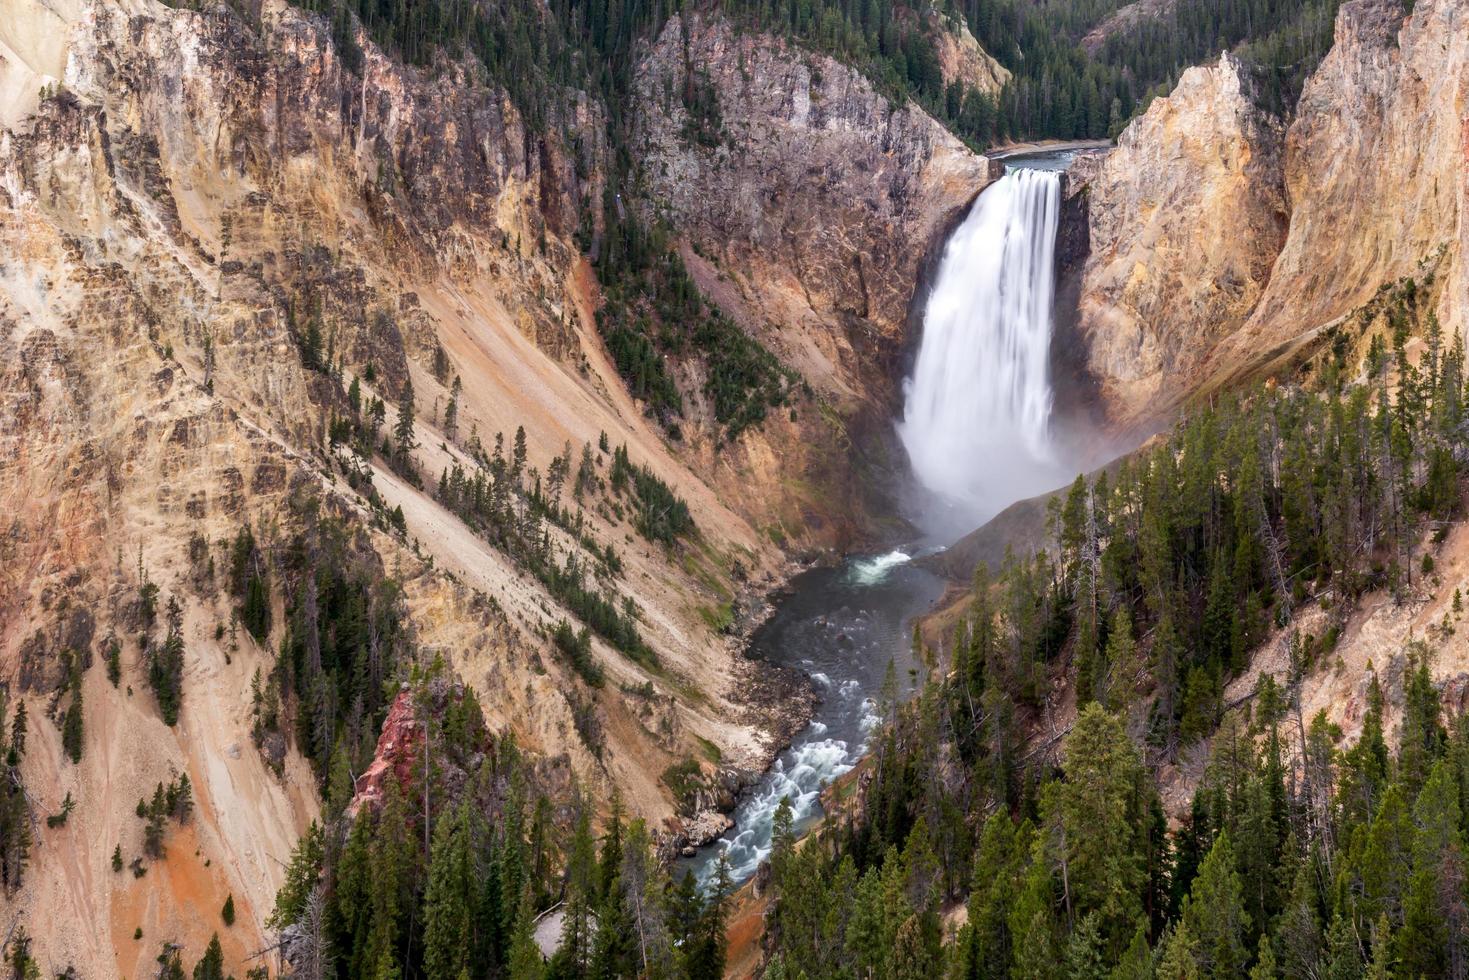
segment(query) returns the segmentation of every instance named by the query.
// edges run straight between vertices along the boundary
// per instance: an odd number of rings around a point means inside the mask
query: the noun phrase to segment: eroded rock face
[[[1072,176],[1087,185],[1090,252],[1085,264],[1078,307],[1080,335],[1088,348],[1086,367],[1099,384],[1110,417],[1123,423],[1172,405],[1196,386],[1200,367],[1220,339],[1239,327],[1259,300],[1286,234],[1286,216],[1281,157],[1283,127],[1255,105],[1243,67],[1227,54],[1215,65],[1188,69],[1171,95],[1157,100],[1122,133],[1116,149]]]
[[[994,59],[978,42],[963,19],[956,20],[935,10],[929,16],[931,34],[945,84],[957,82],[966,89],[972,89],[995,97],[1011,78],[1011,72]]]
[[[636,150],[644,162],[652,196],[702,259],[704,278],[724,281],[722,300],[820,389],[847,401],[889,395],[891,357],[901,340],[918,266],[949,214],[968,203],[989,179],[988,163],[914,105],[892,106],[863,76],[828,58],[802,52],[775,38],[738,36],[725,20],[693,15],[671,20],[639,70]],[[712,89],[722,124],[716,143],[701,143],[690,135],[690,114],[681,95],[690,79]]]
[[[1380,285],[1408,275],[1422,280],[1425,268],[1435,268],[1440,282],[1438,314],[1446,329],[1464,332],[1469,277],[1464,269],[1465,200],[1469,179],[1469,5],[1460,0],[1422,0],[1405,19],[1400,5],[1389,0],[1355,0],[1339,10],[1333,48],[1307,83],[1288,134],[1285,157],[1286,194],[1292,208],[1289,233],[1266,290],[1244,330],[1221,349],[1211,369],[1225,374],[1254,355],[1289,345],[1368,302]]]
[[[1286,130],[1253,104],[1241,73],[1231,60],[1186,72],[1175,91],[1134,122],[1096,172],[1076,175],[1088,183],[1091,244],[1078,307],[1087,363],[1114,428],[1152,424],[1170,414],[1188,394],[1236,382],[1286,365],[1326,327],[1362,306],[1386,283],[1410,276],[1422,282],[1432,272],[1437,315],[1447,330],[1464,333],[1469,284],[1464,267],[1464,207],[1469,178],[1469,34],[1464,0],[1423,0],[1406,16],[1394,0],[1355,0],[1339,10],[1333,48],[1309,80]]]

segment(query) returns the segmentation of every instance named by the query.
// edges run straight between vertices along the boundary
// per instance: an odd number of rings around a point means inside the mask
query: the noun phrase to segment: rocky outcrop
[[[1405,19],[1402,6],[1392,0],[1356,0],[1340,8],[1332,50],[1306,84],[1286,141],[1284,181],[1291,211],[1289,232],[1266,289],[1244,330],[1223,345],[1210,365],[1220,382],[1262,358],[1310,338],[1320,328],[1366,304],[1382,284],[1436,270],[1439,318],[1448,330],[1464,333],[1469,299],[1469,275],[1465,269],[1465,200],[1469,187],[1469,8],[1462,0],[1420,0]]]
[[[1171,95],[1157,100],[1123,132],[1114,151],[1072,175],[1073,182],[1086,183],[1090,244],[1078,300],[1078,332],[1087,348],[1086,369],[1099,384],[1107,413],[1123,424],[1171,406],[1197,386],[1202,366],[1216,344],[1244,322],[1264,291],[1286,232],[1286,206],[1282,182],[1282,125],[1256,106],[1244,67],[1227,54],[1216,65],[1188,69]]]
[[[645,167],[651,196],[705,264],[708,277],[726,283],[721,298],[819,389],[849,403],[888,393],[892,354],[900,343],[918,265],[950,213],[968,203],[988,180],[988,165],[915,105],[891,105],[862,75],[828,58],[800,51],[780,39],[739,35],[722,18],[691,15],[671,20],[639,69],[636,149]],[[691,85],[712,95],[720,123],[717,140],[694,138],[688,101],[679,96]]]
[[[1328,327],[1367,304],[1383,285],[1406,277],[1433,282],[1434,311],[1447,330],[1464,332],[1469,289],[1464,263],[1464,208],[1469,169],[1469,36],[1463,0],[1422,0],[1407,15],[1395,0],[1355,0],[1339,9],[1333,48],[1307,82],[1285,132],[1251,100],[1247,80],[1228,56],[1215,67],[1187,71],[1174,92],[1129,126],[1114,151],[1087,180],[1092,245],[1077,306],[1088,366],[1114,428],[1142,426],[1167,417],[1187,396],[1289,366]]]
[[[1100,54],[1110,38],[1128,33],[1147,23],[1161,19],[1172,11],[1177,0],[1135,0],[1118,8],[1093,27],[1080,41],[1081,46],[1092,55]]]
[[[411,691],[405,683],[393,701],[382,726],[371,763],[355,780],[353,797],[349,809],[353,815],[364,806],[380,807],[387,793],[389,784],[396,783],[400,791],[412,785],[414,765],[419,763],[424,740],[422,724],[415,718]]]
[[[929,14],[930,32],[945,84],[950,85],[957,82],[964,90],[974,90],[996,98],[1012,74],[983,49],[970,30],[966,19],[955,19],[935,10]]]

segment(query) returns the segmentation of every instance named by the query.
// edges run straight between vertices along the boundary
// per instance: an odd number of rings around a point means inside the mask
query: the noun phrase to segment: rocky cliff
[[[934,9],[930,14],[930,32],[945,84],[949,85],[958,82],[965,90],[972,89],[996,98],[1011,77],[1011,73],[981,46],[964,19],[955,19]]]
[[[651,185],[650,195],[686,239],[705,281],[722,285],[712,290],[820,389],[845,402],[873,397],[872,387],[892,384],[887,358],[900,345],[917,269],[949,215],[972,199],[988,180],[988,164],[917,107],[892,105],[862,75],[832,60],[800,51],[779,40],[742,36],[723,19],[694,16],[671,20],[639,71],[637,147]],[[706,142],[688,138],[690,111],[678,94],[691,84],[708,86],[717,99],[719,134]]]
[[[917,106],[891,104],[864,76],[835,60],[802,51],[777,38],[741,35],[723,18],[694,15],[670,20],[638,71],[634,145],[648,183],[648,197],[682,238],[685,257],[702,289],[810,383],[824,406],[816,419],[765,445],[740,448],[724,462],[754,473],[784,471],[787,491],[800,499],[801,523],[816,527],[837,514],[857,522],[852,530],[839,529],[837,541],[874,533],[867,515],[893,512],[891,495],[906,464],[891,428],[910,330],[908,313],[924,258],[939,247],[952,222],[989,180],[990,166]],[[988,55],[939,29],[954,46],[949,63],[953,71],[987,72]],[[719,484],[730,501],[765,492],[759,479],[740,478]]]
[[[489,719],[602,793],[618,785],[629,807],[661,823],[675,808],[659,773],[715,744],[729,769],[763,766],[789,697],[742,659],[718,628],[736,612],[737,592],[773,580],[784,559],[776,543],[837,511],[797,454],[843,444],[845,407],[880,400],[865,389],[898,347],[912,271],[936,227],[984,183],[985,165],[915,109],[891,107],[855,74],[769,39],[735,43],[727,26],[693,27],[691,53],[727,108],[719,147],[689,147],[663,81],[681,79],[678,26],[655,47],[641,75],[652,206],[689,222],[689,258],[703,285],[840,408],[774,419],[725,448],[699,428],[675,444],[627,394],[595,330],[596,282],[571,236],[606,171],[603,107],[575,92],[562,93],[546,126],[532,127],[472,60],[407,69],[359,35],[342,50],[323,21],[271,0],[253,18],[220,6],[199,13],[141,0],[20,0],[0,25],[0,88],[7,95],[0,146],[0,490],[6,558],[0,566],[0,683],[31,708],[31,747],[22,766],[38,819],[32,867],[20,892],[0,897],[0,922],[25,921],[46,969],[141,976],[164,941],[181,943],[192,961],[216,926],[210,913],[233,893],[240,921],[223,935],[228,968],[244,974],[296,835],[319,811],[315,772],[288,740],[257,747],[251,733],[251,678],[271,675],[294,596],[272,596],[274,630],[262,645],[238,626],[222,578],[232,539],[249,524],[268,562],[282,563],[303,522],[325,514],[347,526],[364,567],[400,583],[409,641],[421,659],[442,655],[479,694]],[[592,653],[608,683],[589,688],[547,641],[548,626],[569,613],[537,580],[435,499],[438,475],[523,426],[529,466],[545,474],[566,447],[621,446],[687,501],[700,537],[675,554],[637,534],[628,513],[605,498],[587,509],[579,533],[621,559],[616,585],[660,664],[655,671],[594,639]],[[349,381],[393,406],[413,383],[418,489],[381,453],[355,454],[336,437]],[[140,639],[142,599],[155,586],[160,608],[177,599],[183,648],[183,708],[175,727],[162,722]],[[108,867],[115,846],[129,862],[142,847],[135,802],[184,772],[196,787],[197,817],[139,877]],[[64,756],[59,729],[68,654],[94,664],[112,635],[121,643],[117,685],[96,665],[83,673],[85,740],[80,764]],[[69,791],[77,807],[64,825],[42,826]],[[462,382],[456,427],[445,418],[453,377]],[[577,539],[549,527],[556,549],[574,553]]]
[[[1115,150],[1103,157],[1085,158],[1071,182],[1087,186],[1090,250],[1083,269],[1078,307],[1079,333],[1088,350],[1086,368],[1100,383],[1103,402],[1113,417],[1129,420],[1173,402],[1197,387],[1200,367],[1218,341],[1239,328],[1259,300],[1286,233],[1286,206],[1281,177],[1281,123],[1256,108],[1243,65],[1227,54],[1215,65],[1188,69],[1171,95],[1158,99],[1122,133]]]
[[[1366,304],[1382,285],[1409,276],[1422,282],[1430,270],[1437,279],[1437,314],[1447,330],[1465,333],[1469,278],[1464,266],[1465,199],[1469,167],[1469,6],[1459,0],[1431,0],[1413,5],[1409,16],[1389,0],[1358,0],[1340,8],[1333,49],[1307,83],[1285,140],[1284,179],[1291,225],[1266,289],[1243,331],[1223,345],[1210,366],[1225,379],[1254,359],[1310,338],[1326,326]]]
[[[1083,272],[1079,326],[1088,343],[1088,365],[1115,427],[1127,428],[1163,418],[1191,393],[1258,374],[1292,357],[1333,323],[1367,303],[1383,285],[1405,277],[1438,277],[1434,303],[1444,326],[1463,332],[1466,285],[1462,262],[1466,151],[1465,101],[1469,86],[1469,39],[1462,27],[1469,10],[1460,0],[1427,0],[1407,13],[1393,0],[1357,0],[1340,8],[1333,49],[1309,80],[1286,128],[1252,101],[1247,80],[1232,59],[1186,72],[1175,91],[1127,127],[1116,148],[1094,172],[1077,175],[1087,184],[1092,250]]]

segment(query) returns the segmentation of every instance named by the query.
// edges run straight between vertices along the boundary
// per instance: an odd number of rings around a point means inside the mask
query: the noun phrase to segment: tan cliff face
[[[1464,268],[1465,198],[1469,177],[1469,5],[1459,0],[1419,2],[1405,19],[1399,5],[1381,0],[1359,0],[1341,7],[1332,50],[1306,84],[1285,144],[1285,184],[1291,211],[1290,231],[1272,272],[1270,283],[1244,330],[1221,348],[1211,367],[1222,374],[1254,354],[1294,343],[1367,303],[1381,285],[1408,276],[1421,280],[1430,266],[1441,281],[1439,317],[1446,330],[1464,333],[1469,277]]]
[[[988,164],[917,107],[892,105],[860,74],[828,58],[799,51],[779,40],[738,35],[724,19],[693,16],[671,20],[639,71],[636,149],[644,163],[652,197],[691,246],[704,277],[726,285],[722,294],[743,319],[817,388],[848,405],[874,396],[871,386],[889,384],[874,353],[892,352],[901,342],[919,265],[948,217],[971,200],[988,181]],[[718,140],[703,144],[685,135],[690,113],[680,95],[687,79],[709,86],[717,99],[721,124]]]
[[[930,32],[945,84],[949,85],[957,82],[963,87],[996,97],[1011,77],[1011,73],[983,48],[970,30],[966,20],[952,18],[935,10],[929,14]]]
[[[1126,429],[1163,420],[1190,395],[1276,369],[1335,321],[1365,305],[1382,285],[1406,276],[1422,279],[1429,268],[1439,280],[1437,313],[1447,330],[1465,330],[1464,201],[1469,149],[1465,118],[1469,87],[1469,8],[1460,0],[1425,0],[1406,16],[1391,0],[1358,0],[1340,8],[1333,48],[1311,76],[1283,134],[1271,116],[1253,104],[1232,59],[1186,72],[1175,91],[1128,127],[1115,150],[1094,170],[1075,175],[1087,188],[1092,250],[1083,274],[1078,314],[1088,365],[1114,427]]]
[[[1090,250],[1082,272],[1077,329],[1087,349],[1085,368],[1100,384],[1102,399],[1111,417],[1129,422],[1194,389],[1202,363],[1218,340],[1239,327],[1260,298],[1285,235],[1286,209],[1281,181],[1280,124],[1254,107],[1244,67],[1227,54],[1215,65],[1188,69],[1171,95],[1157,100],[1122,133],[1116,149],[1103,157],[1083,158],[1071,182],[1086,185]]]

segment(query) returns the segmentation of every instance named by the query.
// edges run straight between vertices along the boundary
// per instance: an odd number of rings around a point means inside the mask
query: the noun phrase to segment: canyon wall
[[[880,526],[905,478],[906,459],[893,431],[907,343],[914,337],[908,311],[924,257],[937,250],[952,223],[989,180],[990,166],[917,106],[892,104],[860,73],[828,57],[805,52],[780,39],[742,34],[722,17],[694,14],[670,20],[638,70],[634,145],[654,208],[681,237],[685,259],[704,293],[801,374],[820,400],[819,425],[801,424],[789,439],[725,452],[720,469],[746,463],[719,486],[728,501],[769,493],[750,473],[786,473],[783,489],[798,500],[799,522],[809,529],[840,521],[833,538],[840,546],[894,532]],[[950,53],[951,70],[981,78],[991,59],[939,27],[938,34],[957,45]],[[717,120],[699,139],[690,134]]]
[[[239,921],[221,934],[229,970],[244,975],[296,836],[320,811],[315,772],[293,745],[252,739],[251,679],[272,673],[292,597],[273,597],[274,631],[262,645],[237,628],[223,576],[232,539],[248,523],[269,560],[279,563],[306,522],[339,520],[364,566],[399,582],[409,638],[421,661],[442,655],[479,694],[492,728],[512,730],[564,786],[573,773],[598,796],[617,786],[629,808],[674,837],[681,831],[663,769],[717,746],[726,771],[762,768],[802,701],[742,657],[720,626],[739,611],[740,594],[784,574],[784,546],[827,541],[846,501],[824,483],[847,453],[847,417],[886,396],[874,391],[900,341],[913,268],[947,215],[982,187],[986,166],[918,110],[892,107],[852,72],[768,38],[738,42],[757,82],[742,80],[728,25],[694,28],[695,71],[718,82],[727,135],[716,148],[693,146],[662,86],[677,77],[678,25],[648,55],[638,116],[656,176],[644,206],[688,223],[686,255],[703,288],[812,383],[812,400],[725,445],[694,397],[684,441],[674,442],[627,393],[594,326],[600,290],[572,235],[607,172],[603,107],[576,92],[561,93],[545,125],[533,128],[473,60],[408,69],[359,36],[343,51],[323,21],[272,0],[253,19],[221,6],[197,13],[143,0],[20,0],[0,29],[0,406],[0,511],[6,520],[0,578],[0,685],[30,708],[31,744],[22,768],[38,819],[32,865],[19,892],[0,896],[0,922],[26,924],[45,969],[142,976],[165,941],[197,959],[226,895],[234,895]],[[605,686],[586,686],[547,640],[548,625],[569,614],[538,581],[436,501],[438,475],[523,426],[529,465],[543,472],[565,447],[621,445],[688,502],[700,538],[673,553],[635,533],[630,515],[604,501],[586,510],[583,533],[622,561],[618,583],[660,665],[654,670],[593,639]],[[420,490],[378,456],[362,460],[333,439],[349,379],[391,407],[413,383]],[[142,595],[156,586],[160,606],[177,599],[184,647],[183,708],[175,727],[161,721],[140,639]],[[109,867],[114,846],[129,862],[142,848],[136,800],[185,772],[195,787],[198,815],[139,876]],[[95,665],[83,673],[85,740],[80,764],[64,755],[59,728],[69,654]],[[95,662],[112,634],[122,646],[116,686]],[[304,363],[307,323],[318,329],[326,372]],[[462,380],[456,431],[443,418],[454,376]],[[77,807],[64,825],[43,826],[69,792]],[[551,528],[557,549],[575,550],[575,539]],[[679,383],[697,393],[697,367],[687,367]]]
[[[1254,376],[1285,363],[1331,324],[1366,303],[1383,284],[1405,277],[1438,276],[1439,317],[1447,328],[1464,332],[1466,283],[1462,260],[1469,82],[1469,8],[1460,0],[1425,0],[1406,15],[1395,0],[1354,0],[1339,11],[1333,48],[1309,80],[1286,128],[1256,104],[1241,68],[1227,55],[1214,67],[1189,69],[1171,95],[1157,100],[1124,131],[1115,150],[1093,170],[1075,175],[1087,185],[1092,250],[1083,270],[1078,328],[1087,340],[1087,364],[1114,428],[1127,429],[1158,424],[1192,394]]]
[[[1447,330],[1464,334],[1469,285],[1464,265],[1466,187],[1469,183],[1469,5],[1459,0],[1431,0],[1415,4],[1406,18],[1398,4],[1382,0],[1355,0],[1339,10],[1333,48],[1306,84],[1286,139],[1284,179],[1291,212],[1289,233],[1272,271],[1268,287],[1243,330],[1223,344],[1210,365],[1217,381],[1230,378],[1241,366],[1317,335],[1323,328],[1367,303],[1382,285],[1407,276],[1422,282],[1430,272],[1438,281],[1438,315]]]
[[[636,149],[645,166],[651,197],[687,242],[708,289],[820,389],[843,403],[865,400],[893,382],[891,354],[901,345],[918,266],[955,210],[966,205],[988,181],[989,165],[917,106],[892,104],[861,74],[829,58],[803,52],[782,41],[739,34],[722,18],[694,15],[670,21],[639,70]],[[691,114],[680,94],[687,85],[707,85],[718,103],[718,138],[701,142],[686,137]]]
[[[1088,352],[1085,368],[1100,383],[1102,400],[1112,418],[1127,421],[1165,406],[1194,389],[1203,363],[1217,342],[1241,325],[1260,298],[1285,235],[1287,213],[1281,177],[1281,123],[1256,108],[1244,66],[1226,54],[1216,64],[1188,69],[1170,96],[1158,99],[1120,135],[1116,149],[1103,157],[1083,158],[1071,181],[1086,186],[1090,247],[1081,278],[1077,331]]]

